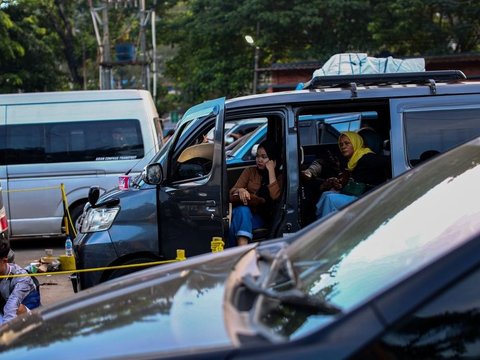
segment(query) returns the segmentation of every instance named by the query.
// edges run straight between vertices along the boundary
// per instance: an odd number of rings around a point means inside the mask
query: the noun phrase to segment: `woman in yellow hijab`
[[[348,159],[347,169],[352,172],[355,168],[359,160],[366,154],[374,152],[370,148],[364,147],[364,143],[362,137],[356,133],[350,131],[346,131],[341,134],[338,140],[338,144],[341,152],[344,157]]]
[[[317,219],[333,212],[357,199],[360,195],[387,180],[388,166],[388,159],[382,155],[376,154],[369,148],[364,146],[363,138],[358,134],[350,131],[346,131],[341,133],[338,140],[338,145],[341,153],[347,162],[345,172],[337,177],[327,179],[321,187],[331,191],[325,191],[317,204]]]

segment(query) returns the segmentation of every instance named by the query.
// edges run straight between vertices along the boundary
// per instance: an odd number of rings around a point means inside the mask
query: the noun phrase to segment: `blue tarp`
[[[319,69],[315,70],[312,77],[320,76],[343,75],[375,74],[388,73],[421,72],[425,71],[425,60],[421,58],[397,59],[392,57],[380,58],[370,57],[365,53],[341,53],[333,56]]]

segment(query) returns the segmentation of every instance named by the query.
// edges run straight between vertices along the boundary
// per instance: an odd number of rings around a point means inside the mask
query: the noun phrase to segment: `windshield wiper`
[[[309,296],[296,288],[280,292],[274,290],[260,287],[251,275],[247,275],[242,278],[242,283],[247,289],[256,294],[259,294],[279,301],[284,304],[300,307],[314,314],[331,315],[341,313],[341,309],[318,298]]]

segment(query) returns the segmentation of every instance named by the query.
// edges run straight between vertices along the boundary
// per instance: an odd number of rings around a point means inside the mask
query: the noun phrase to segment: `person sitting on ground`
[[[0,282],[0,311],[0,325],[8,321],[41,305],[40,300],[40,294],[36,284],[31,276],[22,276],[18,277],[1,278]],[[23,274],[27,275],[27,271],[16,264],[8,262],[8,256],[10,249],[9,241],[6,239],[0,239],[0,275],[4,276],[9,275],[16,275]]]
[[[322,185],[322,189],[327,190],[323,192],[316,206],[317,210],[316,213],[318,219],[330,213],[335,211],[357,199],[362,194],[387,180],[387,171],[388,163],[385,157],[374,153],[370,148],[364,146],[363,140],[361,136],[354,132],[347,131],[341,133],[338,142],[339,148],[342,155],[347,162],[345,171],[338,176],[327,179]]]
[[[246,168],[230,191],[230,201],[234,206],[232,212],[232,219],[229,231],[229,247],[248,244],[253,238],[253,230],[261,227],[270,222],[272,216],[271,209],[274,201],[280,198],[282,186],[282,176],[279,170],[279,155],[276,150],[276,145],[266,139],[258,147],[255,167]]]

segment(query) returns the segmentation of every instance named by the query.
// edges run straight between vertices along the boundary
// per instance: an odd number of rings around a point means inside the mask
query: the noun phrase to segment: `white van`
[[[49,92],[0,95],[0,180],[3,186],[3,197],[9,220],[9,238],[40,236],[59,236],[65,231],[63,227],[64,209],[60,187],[63,183],[73,223],[80,214],[87,200],[88,191],[91,186],[98,186],[105,191],[118,186],[120,175],[127,173],[132,176],[139,173],[159,149],[161,142],[161,124],[153,101],[149,92],[142,90],[100,90],[93,91]]]

